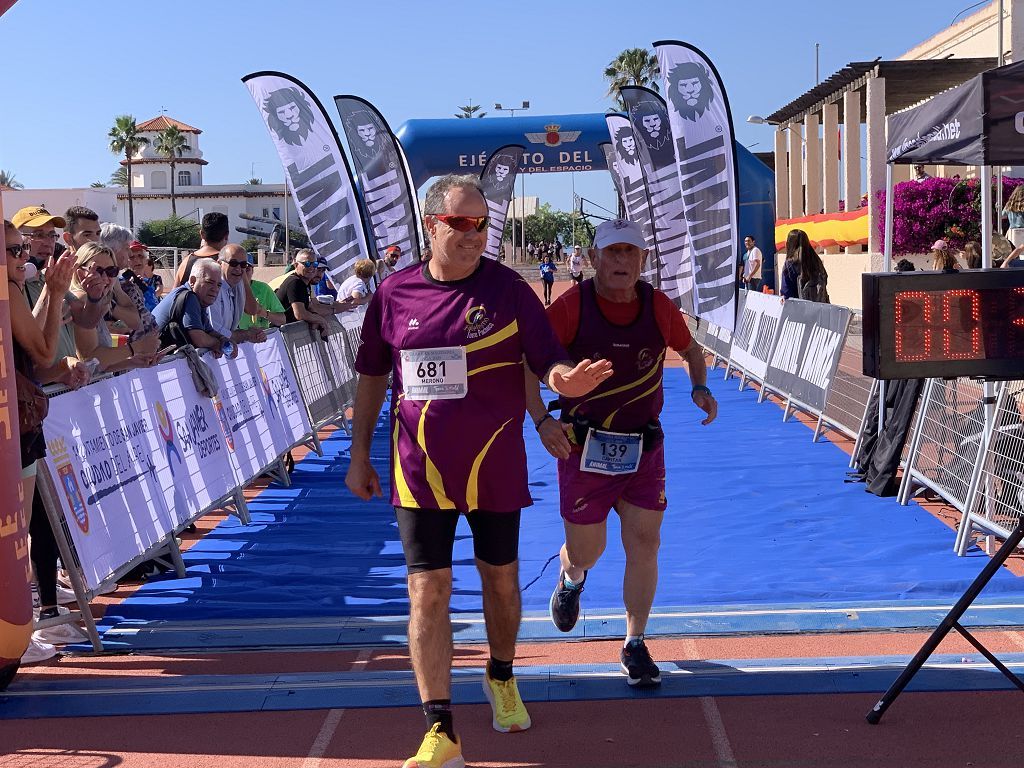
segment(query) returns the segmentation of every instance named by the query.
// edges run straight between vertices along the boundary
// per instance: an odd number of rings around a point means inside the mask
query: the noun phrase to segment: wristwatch
[[[691,396],[698,393],[703,393],[709,396],[713,397],[713,393],[708,387],[704,385],[698,384],[699,385],[694,385],[691,392]]]

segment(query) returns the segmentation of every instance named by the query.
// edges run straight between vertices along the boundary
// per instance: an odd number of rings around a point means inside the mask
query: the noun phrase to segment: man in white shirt
[[[744,239],[744,243],[746,250],[743,256],[743,263],[744,265],[742,279],[743,284],[746,289],[756,291],[760,291],[762,280],[762,255],[760,250],[756,246],[754,237],[748,234]]]
[[[223,247],[218,253],[218,261],[223,277],[220,291],[215,301],[207,310],[210,324],[216,333],[229,339],[236,344],[246,341],[259,342],[265,340],[266,336],[261,329],[253,328],[242,330],[238,328],[239,322],[246,308],[248,292],[243,278],[248,259],[246,252],[238,245],[230,244]]]

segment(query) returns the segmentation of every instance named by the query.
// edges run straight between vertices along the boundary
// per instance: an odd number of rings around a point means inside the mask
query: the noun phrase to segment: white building
[[[247,184],[207,185],[203,183],[204,168],[209,162],[204,159],[199,140],[202,130],[163,115],[138,124],[139,133],[150,141],[133,156],[131,177],[135,225],[151,220],[168,218],[171,214],[171,164],[167,158],[159,155],[154,148],[159,131],[174,125],[186,135],[188,149],[175,162],[175,203],[178,216],[199,221],[206,212],[221,212],[228,216],[233,231],[232,240],[237,242],[251,235],[237,232],[238,227],[253,228],[269,232],[271,224],[244,220],[239,213],[284,221],[286,216],[291,228],[301,230],[301,224],[292,199],[286,199],[285,184]],[[8,217],[21,207],[40,204],[57,215],[75,204],[94,209],[103,221],[111,221],[127,227],[129,222],[127,191],[122,187],[108,188],[86,188],[3,190],[3,208]],[[123,158],[120,165],[127,166]]]

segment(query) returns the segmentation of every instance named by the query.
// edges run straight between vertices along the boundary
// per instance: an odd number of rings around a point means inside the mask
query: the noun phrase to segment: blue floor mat
[[[984,566],[982,553],[959,559],[952,551],[954,532],[916,505],[905,506],[866,493],[862,484],[844,484],[848,456],[829,442],[812,443],[809,429],[793,420],[784,424],[778,406],[757,403],[755,391],[736,392],[736,382],[722,383],[720,370],[710,381],[720,403],[720,418],[709,427],[700,426],[701,412],[689,401],[690,384],[683,369],[666,370],[666,451],[669,507],[662,532],[661,575],[655,607],[843,603],[852,601],[955,600]],[[250,504],[253,524],[244,527],[231,517],[184,554],[189,577],[150,582],[120,605],[109,608],[106,625],[123,619],[180,621],[406,614],[405,568],[393,512],[385,502],[361,503],[344,489],[348,439],[340,433],[325,442],[323,458],[311,455],[297,465],[291,489],[272,485]],[[521,579],[524,611],[544,611],[559,567],[555,557],[562,540],[554,465],[528,422],[526,432],[534,507],[524,510],[521,540]],[[584,602],[587,611],[620,611],[624,560],[614,513],[610,519],[607,552],[589,576]],[[453,611],[479,612],[480,592],[468,527],[462,520],[455,548]],[[983,596],[1010,599],[1024,596],[1024,581],[1004,570],[993,579]],[[382,422],[374,441],[374,461],[386,479],[388,437]]]

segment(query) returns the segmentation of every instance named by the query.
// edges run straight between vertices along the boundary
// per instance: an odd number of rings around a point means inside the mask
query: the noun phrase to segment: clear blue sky
[[[814,85],[814,43],[820,42],[822,79],[849,62],[895,57],[946,26],[971,0],[860,0],[844,4],[811,0],[677,0],[502,3],[462,0],[441,2],[321,0],[179,0],[169,3],[117,0],[21,0],[0,19],[0,71],[6,98],[0,129],[0,167],[13,172],[26,187],[72,187],[107,179],[118,163],[107,149],[106,136],[115,115],[129,113],[142,122],[166,108],[169,115],[202,129],[206,183],[238,183],[254,174],[268,182],[283,182],[283,172],[268,135],[240,77],[255,70],[275,69],[297,76],[326,103],[334,93],[355,93],[375,103],[395,129],[407,119],[448,117],[469,99],[489,109],[497,102],[531,101],[533,115],[603,111],[609,106],[602,71],[620,50],[667,38],[683,39],[702,49],[716,63],[729,94],[739,141],[756,151],[772,149],[772,129],[745,123],[748,114],[768,114]],[[572,206],[569,174],[528,176],[525,190],[566,209]],[[576,192],[610,207],[614,194],[604,171],[575,175]]]

